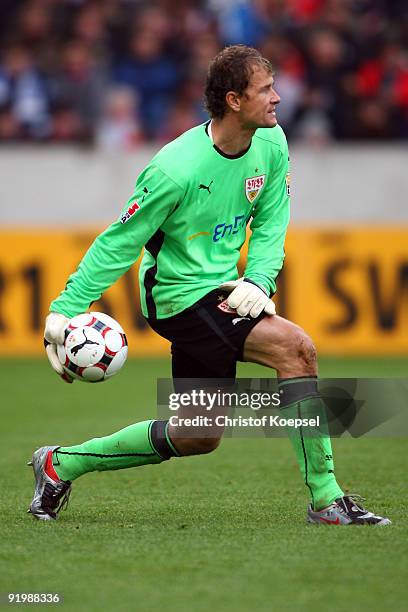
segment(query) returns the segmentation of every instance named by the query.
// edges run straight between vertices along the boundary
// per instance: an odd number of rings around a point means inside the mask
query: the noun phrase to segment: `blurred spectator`
[[[89,124],[84,123],[76,109],[68,103],[63,102],[55,105],[53,111],[50,132],[50,142],[59,143],[63,144],[79,142],[89,142],[92,134],[89,128]]]
[[[143,142],[141,127],[137,118],[138,112],[135,95],[131,89],[119,86],[109,90],[106,96],[102,118],[99,124],[97,132],[97,144],[103,149],[109,152],[128,151],[133,149],[138,145]]]
[[[72,36],[89,49],[90,53],[100,61],[106,63],[110,57],[110,44],[106,22],[102,4],[91,3],[93,4],[85,4],[76,17],[74,21]]]
[[[13,113],[11,108],[6,105],[0,108],[0,141],[5,142],[14,142],[22,138],[21,128],[18,122]]]
[[[52,33],[51,22],[51,13],[47,8],[46,4],[37,1],[25,3],[19,13],[17,23],[17,29],[19,41],[28,49],[37,54],[43,49],[44,51],[50,43],[50,37]]]
[[[279,35],[270,35],[265,41],[261,48],[262,53],[270,60],[276,72],[275,77],[276,87],[284,103],[279,106],[279,121],[282,126],[290,137],[293,129],[296,124],[299,112],[304,103],[306,90],[305,75],[305,62],[300,53],[287,37]]]
[[[381,140],[388,139],[394,136],[393,130],[394,126],[390,112],[386,105],[381,100],[375,99],[359,102],[356,110],[355,119],[351,124],[350,137],[359,139],[370,140]]]
[[[148,138],[155,138],[162,128],[167,119],[168,112],[175,95],[176,89],[180,82],[180,67],[172,58],[166,55],[164,46],[167,29],[155,27],[146,19],[143,12],[132,31],[130,36],[128,56],[118,62],[114,73],[116,82],[131,87],[140,100],[140,114],[144,130]]]
[[[174,104],[171,109],[169,117],[162,131],[159,135],[159,139],[163,141],[168,141],[174,139],[193,126],[208,120],[208,116],[204,106],[202,79],[198,78],[197,74],[190,74],[187,79],[179,90]]]
[[[311,24],[317,21],[321,12],[325,5],[324,0],[288,0],[288,11],[292,18],[296,24],[302,26]]]
[[[383,138],[408,136],[408,53],[399,44],[386,44],[379,57],[362,62],[357,71],[355,81],[356,94],[364,104],[370,104],[366,112],[361,115],[362,127],[373,123],[374,117],[369,123],[368,119],[374,115],[374,111],[378,114],[382,108],[381,115],[387,117],[392,125],[392,115],[396,118],[399,128],[395,131],[390,125],[386,131],[380,130]],[[372,137],[373,132],[370,128],[367,137]]]
[[[0,141],[43,140],[50,142],[71,142],[95,139],[101,146],[120,149],[141,140],[169,139],[207,117],[202,105],[202,94],[208,63],[223,45],[241,43],[256,46],[270,59],[276,72],[276,85],[283,101],[278,111],[279,120],[290,137],[321,144],[333,139],[363,139],[376,140],[408,138],[408,0],[205,0],[1,0],[0,12]],[[106,99],[103,114],[101,104]]]
[[[309,116],[313,118],[313,122],[316,123],[316,117],[320,116],[328,120],[319,122],[321,126],[326,125],[329,131],[325,136],[330,137],[330,132],[340,136],[345,118],[345,108],[343,101],[342,79],[346,76],[348,68],[348,57],[346,44],[334,30],[326,28],[311,32],[307,41],[305,57],[306,61],[306,90],[303,101],[302,124],[306,124]]]
[[[57,104],[69,108],[77,115],[79,120],[86,130],[91,131],[95,128],[100,117],[101,109],[101,102],[106,83],[103,68],[95,62],[90,50],[84,43],[78,40],[74,40],[67,43],[62,51],[60,71],[52,80],[53,97]]]
[[[219,26],[222,43],[226,45],[235,44],[239,42],[246,45],[256,47],[261,44],[270,30],[271,24],[269,11],[271,0],[239,0],[226,6],[220,13]]]
[[[27,138],[42,139],[47,135],[49,124],[49,100],[46,82],[36,66],[28,50],[21,46],[14,46],[7,49],[4,54],[3,60],[0,65],[0,107],[7,107],[11,110],[14,120],[20,125],[20,134]]]
[[[219,43],[215,34],[208,32],[203,32],[191,41],[190,53],[190,57],[189,59],[190,65],[194,67],[194,71],[197,77],[201,77],[202,86],[205,81],[209,63],[219,50]]]

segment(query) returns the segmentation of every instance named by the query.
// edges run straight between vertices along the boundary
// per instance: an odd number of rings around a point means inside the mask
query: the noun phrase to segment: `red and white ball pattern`
[[[59,359],[64,369],[71,377],[88,382],[100,382],[113,376],[121,369],[127,359],[128,349],[126,336],[120,324],[111,317],[103,313],[94,312],[81,314],[71,319],[65,331],[65,340],[64,345],[58,345],[57,350]]]

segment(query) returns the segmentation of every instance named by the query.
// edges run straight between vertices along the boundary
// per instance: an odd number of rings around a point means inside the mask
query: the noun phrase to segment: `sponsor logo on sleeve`
[[[264,185],[265,181],[265,174],[263,175],[257,176],[245,179],[245,193],[246,197],[250,203],[253,203],[256,198],[262,189]]]
[[[130,220],[132,217],[140,208],[140,207],[137,201],[133,202],[121,216],[119,221],[123,224]]]

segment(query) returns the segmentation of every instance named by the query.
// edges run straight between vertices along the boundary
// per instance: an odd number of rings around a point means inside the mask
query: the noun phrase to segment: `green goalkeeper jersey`
[[[237,266],[240,250],[246,238],[246,227],[251,218],[251,230],[245,276],[260,284],[270,293],[276,292],[275,279],[283,264],[285,235],[289,217],[289,184],[288,153],[285,135],[280,127],[257,129],[248,149],[237,156],[227,156],[214,145],[208,135],[208,123],[191,129],[161,149],[138,177],[134,192],[117,220],[95,239],[74,273],[70,276],[65,289],[51,305],[50,310],[72,317],[87,310],[94,301],[136,262],[143,246],[145,247],[139,273],[142,313],[149,318],[166,318],[182,311],[224,282],[238,278]]]

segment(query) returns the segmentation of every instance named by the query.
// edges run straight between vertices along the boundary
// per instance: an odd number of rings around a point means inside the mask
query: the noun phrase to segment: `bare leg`
[[[298,325],[276,315],[263,318],[252,330],[246,340],[244,347],[244,361],[254,362],[276,370],[279,378],[291,378],[301,376],[317,376],[317,369],[316,350],[309,336]]]
[[[181,407],[177,410],[177,414],[180,424],[176,425],[169,423],[168,432],[173,445],[182,456],[190,455],[205,454],[209,453],[216,449],[219,445],[224,431],[224,426],[218,425],[214,422],[215,417],[221,415],[226,415],[228,412],[228,408],[215,406],[211,411],[206,411],[204,407],[187,406],[189,407]],[[185,425],[185,419],[192,419],[198,416],[202,416],[213,420],[213,424],[199,425]],[[206,388],[205,392],[215,392],[219,389],[210,388]]]
[[[324,419],[325,407],[317,389],[317,367],[316,352],[311,340],[300,327],[279,316],[270,316],[261,320],[247,337],[244,347],[244,360],[258,363],[276,370],[280,381],[281,407],[286,414],[291,413],[295,410],[297,415],[314,416],[320,413]],[[288,431],[304,481],[310,492],[313,508],[320,510],[344,495],[334,476],[334,467],[330,437],[326,436],[305,436],[303,430],[289,430]]]

